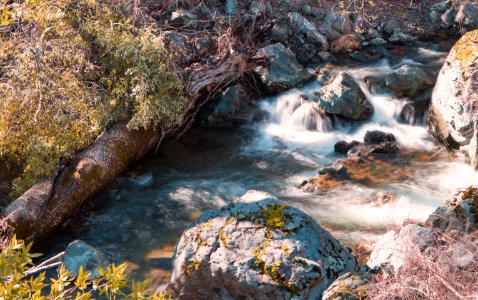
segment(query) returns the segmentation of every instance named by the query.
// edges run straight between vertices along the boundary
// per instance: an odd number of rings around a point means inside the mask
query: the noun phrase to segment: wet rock
[[[237,84],[229,87],[223,92],[217,103],[213,102],[202,121],[202,125],[210,127],[217,127],[224,128],[251,123],[254,119],[257,107],[253,101],[253,97],[251,92],[247,88],[240,84]]]
[[[402,45],[410,42],[413,40],[412,36],[409,35],[404,33],[398,32],[399,33],[394,33],[389,39],[390,42],[396,44],[400,44]]]
[[[421,68],[416,66],[408,65],[403,65],[386,76],[386,84],[392,93],[397,97],[401,97],[405,96],[412,97],[416,96],[419,92],[423,91],[433,86],[434,82],[433,78],[425,71]]]
[[[367,287],[372,278],[371,274],[358,274],[349,272],[341,276],[333,282],[330,286],[324,293],[322,300],[359,300],[367,298]]]
[[[338,153],[345,154],[346,154],[353,148],[361,144],[361,143],[357,141],[353,141],[349,143],[345,141],[338,141],[334,146],[334,151]]]
[[[464,35],[451,50],[448,56],[445,64],[439,74],[437,82],[433,91],[427,124],[428,130],[437,138],[449,147],[457,149],[461,147],[468,151],[472,165],[478,167],[476,137],[478,134],[478,93],[476,92],[478,89],[478,63],[478,29]]]
[[[333,60],[334,58],[334,57],[331,53],[324,51],[322,51],[318,53],[318,55],[322,62],[327,63]]]
[[[330,114],[338,115],[351,120],[365,120],[371,117],[374,111],[371,103],[370,103],[361,89],[349,74],[342,72],[332,76],[325,86],[323,87],[318,95],[320,105],[324,110],[326,112]]]
[[[369,258],[367,265],[372,268],[381,267],[390,272],[399,272],[400,268],[405,264],[405,257],[404,253],[410,252],[416,247],[418,247],[420,251],[426,251],[436,246],[438,235],[433,229],[414,224],[409,224],[398,230],[392,230],[379,237]]]
[[[383,30],[388,36],[392,35],[392,34],[400,31],[400,30],[398,22],[392,19],[393,20],[388,21],[385,25],[383,29]]]
[[[396,140],[394,135],[390,133],[386,133],[381,131],[375,130],[373,131],[367,131],[364,138],[364,142],[367,144],[378,144],[388,142],[395,142]]]
[[[349,15],[331,11],[327,13],[324,21],[319,28],[319,30],[321,33],[326,35],[328,39],[332,41],[338,39],[342,35],[348,34],[352,33],[353,29],[353,23],[351,20]]]
[[[268,63],[265,65],[256,67],[254,72],[258,74],[266,87],[269,93],[277,93],[299,85],[308,80],[311,76],[297,61],[294,55],[286,49],[284,45],[278,42],[277,44],[269,45],[259,50],[256,54],[255,58],[264,58]]]
[[[400,148],[394,143],[387,142],[379,145],[375,147],[371,150],[368,152],[371,154],[391,154],[395,153],[400,152]]]
[[[319,175],[330,175],[336,179],[341,180],[346,180],[350,178],[350,174],[348,172],[346,167],[342,164],[338,163],[335,163],[331,166],[323,168],[318,171]]]
[[[178,298],[194,298],[223,299],[227,298],[258,299],[289,299],[296,297],[303,299],[319,299],[327,287],[342,274],[356,271],[356,261],[352,254],[311,218],[300,211],[284,204],[269,194],[256,191],[250,191],[230,205],[216,211],[208,211],[203,214],[196,225],[184,232],[176,248],[174,267],[170,285],[176,291]]]
[[[81,265],[84,271],[88,271],[92,273],[90,279],[96,278],[99,276],[98,269],[98,265],[105,269],[109,264],[104,255],[104,254],[99,251],[85,242],[80,240],[76,240],[68,245],[65,251],[65,255],[62,259],[62,262],[67,270],[73,272],[71,276],[76,277]]]
[[[405,104],[400,113],[399,117],[399,121],[407,124],[414,125],[419,125],[424,123],[426,113],[428,112],[428,108],[431,100],[432,94],[432,89],[430,89],[419,96],[411,100],[406,104]]]
[[[358,37],[354,34],[347,34],[342,36],[336,40],[332,42],[331,47],[331,51],[334,53],[345,53],[347,52],[356,50],[360,48],[360,43],[357,38]]]
[[[452,199],[446,202],[444,206],[440,207],[433,213],[429,217],[426,222],[426,226],[435,227],[444,232],[454,232],[460,234],[469,233],[478,230],[478,187],[470,187],[465,190],[460,192]]]
[[[459,7],[459,9],[455,19],[455,24],[456,24],[466,32],[478,29],[478,3],[465,3]]]
[[[370,42],[372,45],[377,46],[386,45],[387,43],[387,41],[382,38],[375,38],[370,41]]]
[[[197,16],[194,14],[188,11],[180,9],[178,9],[172,13],[170,21],[173,26],[177,27],[192,28],[196,28],[197,24]]]
[[[312,45],[319,48],[317,50],[323,51],[327,51],[329,46],[326,38],[321,34],[319,32],[314,24],[313,24],[304,17],[298,13],[289,13],[288,15],[292,29],[297,33],[305,35],[306,41]]]

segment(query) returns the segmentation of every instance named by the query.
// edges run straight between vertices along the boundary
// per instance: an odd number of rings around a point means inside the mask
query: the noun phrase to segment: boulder
[[[253,121],[256,108],[257,108],[253,101],[252,93],[247,88],[240,84],[236,84],[229,87],[224,91],[217,102],[212,102],[210,109],[208,109],[202,122],[202,124],[210,127],[220,127],[222,128],[245,124],[249,123]]]
[[[478,187],[470,187],[465,190],[460,192],[451,200],[447,201],[445,205],[439,208],[433,213],[429,217],[426,222],[426,225],[437,228],[444,232],[454,232],[460,235],[478,230]]]
[[[375,130],[373,131],[367,131],[364,137],[364,142],[367,144],[379,144],[387,142],[395,142],[396,140],[395,136],[393,134],[389,133],[382,132],[382,131]]]
[[[359,86],[349,74],[342,72],[332,76],[327,83],[321,90],[318,95],[320,105],[326,113],[337,115],[352,120],[364,120],[368,119],[372,116],[374,111],[373,107]]]
[[[389,39],[390,42],[396,44],[400,44],[402,45],[410,42],[413,40],[412,36],[409,35],[405,33],[398,32],[393,34],[392,35]]]
[[[437,138],[451,148],[457,149],[462,147],[468,151],[472,165],[478,167],[478,161],[476,158],[478,150],[477,144],[478,126],[478,79],[478,29],[466,34],[457,42],[448,55],[446,62],[439,74],[437,82],[433,91],[427,124],[429,131]]]
[[[197,16],[194,14],[188,11],[182,9],[178,9],[172,13],[170,21],[172,25],[176,27],[191,28],[196,28],[197,24]]]
[[[170,286],[181,299],[320,299],[326,288],[337,278],[344,273],[357,271],[356,258],[314,220],[299,210],[286,205],[267,193],[256,191],[249,191],[243,196],[220,210],[205,212],[194,226],[184,232],[177,246]]]
[[[438,235],[433,229],[414,224],[409,224],[404,226],[399,230],[392,230],[379,237],[370,255],[367,265],[372,268],[382,267],[391,272],[397,272],[405,263],[405,253],[411,253],[415,247],[418,247],[419,251],[425,251],[436,246]]]
[[[327,13],[324,21],[319,28],[319,30],[321,33],[326,35],[328,39],[332,41],[338,39],[341,35],[353,33],[353,23],[350,18],[349,14],[341,13],[331,11]]]
[[[379,46],[386,45],[387,43],[387,41],[382,38],[378,37],[379,38],[375,38],[370,41],[370,43],[374,46]]]
[[[398,22],[392,19],[393,20],[389,20],[385,25],[383,29],[384,33],[385,33],[389,36],[400,31],[399,25]]]
[[[255,58],[260,59],[264,59],[268,62],[264,65],[259,66],[254,69],[254,72],[259,75],[263,83],[266,87],[269,93],[278,93],[299,85],[307,81],[312,76],[297,61],[294,55],[281,43],[276,43],[278,44],[269,45],[261,49],[256,53]]]
[[[332,283],[332,284],[324,293],[322,300],[359,300],[367,298],[367,287],[372,278],[372,274],[358,274],[349,272],[341,276]]]
[[[433,86],[434,82],[433,78],[425,71],[421,68],[417,66],[409,65],[403,65],[386,76],[386,85],[390,90],[394,96],[399,97],[412,97],[416,96],[419,92],[423,91]]]
[[[329,46],[326,38],[321,34],[319,32],[314,24],[309,21],[304,17],[298,13],[292,12],[288,14],[290,23],[292,28],[297,34],[301,34],[305,36],[306,41],[317,48],[317,50],[322,51],[327,51]]]
[[[448,0],[437,3],[432,6],[431,11],[429,17],[431,21],[435,26],[448,29],[453,27],[454,25],[457,12],[455,6],[451,0]]]
[[[455,23],[466,32],[478,29],[478,3],[465,3],[459,7],[458,13],[456,14]]]
[[[93,274],[88,278],[93,279],[99,277],[98,267],[106,268],[109,264],[104,255],[104,254],[99,251],[85,242],[80,240],[76,240],[68,245],[65,251],[65,254],[62,259],[62,262],[66,269],[71,272],[73,277],[77,277],[80,267],[82,267],[84,271],[88,271]]]

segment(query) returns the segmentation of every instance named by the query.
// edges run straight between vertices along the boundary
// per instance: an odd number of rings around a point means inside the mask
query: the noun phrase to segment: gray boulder
[[[384,132],[378,130],[374,130],[372,131],[367,131],[364,137],[364,142],[367,144],[379,144],[389,142],[395,142],[396,140],[395,136],[393,134]]]
[[[98,266],[105,268],[110,264],[106,259],[103,253],[99,251],[85,242],[80,240],[76,240],[68,245],[65,251],[65,255],[62,259],[63,264],[67,270],[72,272],[72,276],[76,277],[81,266],[84,271],[88,271],[92,273],[89,279],[97,278],[99,275],[98,270]]]
[[[400,31],[399,25],[398,22],[392,19],[393,20],[389,20],[385,25],[383,30],[386,34],[390,36],[391,35]]]
[[[349,74],[342,72],[332,76],[327,83],[323,87],[318,95],[319,97],[319,103],[325,112],[336,115],[338,115],[351,120],[365,120],[370,118],[373,114],[374,110],[372,104],[370,103],[361,89]]]
[[[437,3],[432,6],[431,11],[429,17],[432,23],[437,27],[446,28],[450,28],[454,26],[456,16],[457,12],[455,6],[451,0],[448,0]]]
[[[370,255],[367,265],[371,268],[381,267],[390,272],[398,272],[405,263],[407,253],[412,253],[416,249],[420,251],[425,251],[434,247],[439,237],[437,233],[433,229],[414,224],[409,224],[398,230],[392,230],[379,237]]]
[[[459,27],[464,29],[466,32],[478,29],[478,3],[465,3],[459,7],[458,13],[456,15],[455,22]]]
[[[200,218],[196,225],[184,232],[176,248],[174,267],[170,285],[181,299],[320,299],[324,291],[336,278],[347,272],[353,272],[357,270],[356,260],[353,255],[312,219],[299,210],[286,205],[267,193],[256,191],[250,191],[233,203],[217,211],[207,211]]]
[[[437,138],[451,148],[462,148],[468,151],[472,165],[478,167],[477,153],[478,151],[477,143],[478,127],[478,79],[478,29],[464,35],[451,50],[448,56],[445,64],[439,74],[437,82],[433,91],[427,124],[430,132]]]
[[[243,85],[237,84],[229,87],[224,91],[218,100],[218,102],[213,104],[211,108],[206,115],[202,123],[210,127],[220,127],[222,128],[251,123],[254,119],[255,112],[257,108],[253,101],[252,93],[245,87]]]
[[[433,86],[434,82],[433,78],[425,71],[421,68],[417,66],[409,65],[403,65],[386,76],[386,85],[390,90],[394,96],[399,97],[412,97],[416,96],[419,92],[423,91]]]
[[[276,43],[278,44],[269,45],[261,49],[256,53],[255,58],[265,59],[267,63],[264,65],[259,66],[254,69],[254,72],[259,75],[266,88],[269,93],[278,93],[299,85],[307,81],[312,76],[297,61],[294,55],[281,43]]]
[[[451,200],[447,201],[445,205],[439,208],[433,213],[429,217],[426,222],[426,225],[437,228],[444,232],[454,232],[460,234],[468,233],[473,231],[478,230],[478,187],[470,187],[465,190],[460,192]]]
[[[326,35],[328,39],[332,41],[338,39],[341,35],[348,34],[353,32],[353,23],[348,14],[330,11],[327,14],[324,21],[319,28],[319,30],[321,33]]]
[[[412,36],[409,35],[405,33],[397,32],[399,33],[393,33],[391,37],[389,39],[390,42],[396,44],[405,44],[410,42],[413,40]]]
[[[317,50],[322,51],[327,51],[329,46],[326,38],[321,34],[319,32],[314,24],[313,24],[304,17],[298,13],[289,13],[288,15],[290,22],[292,28],[296,33],[304,35],[307,42],[314,46],[318,48]]]

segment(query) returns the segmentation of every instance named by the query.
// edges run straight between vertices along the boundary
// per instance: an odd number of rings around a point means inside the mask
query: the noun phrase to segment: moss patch
[[[474,61],[478,58],[478,30],[474,30],[465,34],[455,45],[453,49],[456,55],[456,59],[460,61],[468,63]]]

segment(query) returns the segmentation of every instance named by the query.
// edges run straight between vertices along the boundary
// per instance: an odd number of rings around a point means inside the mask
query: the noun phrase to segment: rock
[[[353,29],[353,23],[350,18],[348,14],[337,13],[332,11],[330,11],[326,16],[324,21],[319,28],[319,30],[321,33],[326,35],[328,39],[332,41],[338,39],[342,35],[352,33]]]
[[[194,226],[183,233],[181,239],[177,245],[173,271],[170,284],[180,299],[293,299],[320,299],[324,291],[336,278],[347,272],[353,272],[357,269],[356,258],[310,217],[297,209],[287,206],[269,194],[257,191],[250,191],[233,203],[219,210],[205,212]]]
[[[375,147],[371,150],[368,152],[371,154],[390,154],[400,152],[400,150],[398,146],[394,143],[387,142],[379,145]]]
[[[319,103],[325,112],[336,115],[338,115],[351,120],[365,120],[371,117],[374,111],[371,103],[370,103],[361,89],[349,74],[342,72],[332,76],[327,83],[321,90],[319,94]]]
[[[331,51],[334,53],[345,53],[349,51],[353,51],[359,49],[360,49],[360,43],[357,39],[357,36],[354,34],[347,34],[342,36],[336,40],[332,42],[331,47]]]
[[[292,34],[292,31],[290,27],[283,23],[276,22],[278,23],[275,23],[271,30],[271,39],[278,42],[285,44],[288,42],[288,36]]]
[[[419,251],[425,251],[432,248],[436,245],[438,234],[433,229],[424,227],[416,224],[409,224],[398,230],[400,231],[392,230],[379,237],[370,255],[367,265],[372,268],[382,267],[391,272],[399,272],[400,268],[405,264],[406,257],[405,253],[412,253],[414,248],[418,247]]]
[[[387,43],[387,41],[382,38],[375,38],[370,41],[370,42],[372,45],[377,46],[386,45]]]
[[[437,27],[450,28],[454,25],[454,21],[456,16],[456,10],[451,0],[441,2],[437,3],[432,6],[429,16],[430,21]]]
[[[478,78],[478,29],[464,35],[456,44],[452,49],[449,54],[446,62],[439,74],[437,82],[433,91],[427,124],[428,130],[437,138],[451,148],[458,148],[462,147],[468,151],[472,165],[478,167],[478,162],[475,157],[478,150],[476,143],[476,136],[478,133],[478,92],[478,81],[475,79]]]
[[[445,205],[439,208],[433,213],[429,217],[426,222],[426,226],[435,227],[444,232],[454,232],[460,235],[478,230],[478,187],[470,187],[465,190],[460,192],[451,200],[447,201]]]
[[[389,39],[390,42],[396,44],[405,44],[410,42],[413,40],[412,36],[409,35],[404,33],[398,32],[399,33],[394,33]]]
[[[367,144],[378,144],[388,142],[395,142],[396,140],[394,135],[390,133],[386,133],[381,131],[375,130],[373,131],[367,131],[364,138],[364,142]]]
[[[357,141],[353,141],[349,143],[348,143],[345,141],[338,141],[334,146],[334,151],[338,153],[345,154],[346,154],[353,148],[361,144],[361,143]]]
[[[322,300],[359,300],[367,298],[367,286],[372,278],[371,274],[358,274],[349,272],[341,276],[332,283],[323,294]]]
[[[412,97],[416,96],[419,92],[423,91],[433,86],[434,82],[433,78],[425,71],[419,67],[411,65],[403,65],[386,76],[386,85],[390,90],[394,96],[399,97]]]
[[[389,20],[384,27],[383,30],[388,36],[392,35],[394,32],[398,32],[399,30],[399,26],[398,22],[392,19],[393,20]]]
[[[261,14],[265,12],[266,12],[267,8],[265,4],[263,2],[255,1],[251,1],[251,3],[249,9],[252,14]]]
[[[397,194],[390,192],[377,192],[374,196],[374,202],[373,200],[374,206],[383,206],[383,205],[392,203],[396,202],[399,198]]]
[[[309,79],[310,75],[297,61],[294,55],[285,48],[285,46],[280,43],[269,45],[259,50],[256,54],[255,58],[265,58],[268,62],[267,66],[259,66],[254,69],[255,73],[257,73],[266,87],[269,93],[277,93],[297,86],[303,83]]]
[[[350,174],[349,174],[347,169],[344,165],[339,162],[335,162],[332,166],[326,167],[323,168],[318,171],[319,175],[329,175],[336,179],[341,181],[346,180],[350,178]]]
[[[311,44],[320,49],[317,50],[327,51],[329,46],[326,38],[320,34],[315,25],[313,24],[304,17],[298,13],[289,13],[288,15],[292,29],[297,33],[305,35],[306,40]]]
[[[455,24],[461,28],[466,32],[478,29],[478,3],[466,3],[462,5],[461,5],[455,19]]]
[[[211,48],[212,44],[211,40],[207,38],[200,38],[196,39],[194,44],[195,44],[196,49],[199,50],[200,53],[203,54],[207,53],[210,48]]]
[[[172,13],[170,21],[172,26],[179,27],[192,28],[196,28],[197,24],[197,16],[190,12],[185,10],[179,9]]]
[[[210,109],[202,123],[204,125],[211,127],[217,127],[224,128],[251,123],[254,119],[256,107],[253,101],[251,92],[245,87],[242,85],[238,84],[229,87],[223,92],[218,102]]]
[[[330,53],[325,51],[322,51],[318,53],[318,55],[322,62],[327,63],[333,60],[334,56]]]
[[[412,125],[418,125],[423,124],[425,116],[428,111],[428,109],[431,99],[432,93],[432,89],[430,89],[416,97],[406,104],[404,106],[401,111],[399,116],[399,120],[404,123]]]
[[[105,268],[110,264],[106,259],[103,253],[99,251],[85,242],[80,240],[76,240],[68,245],[65,251],[65,255],[62,259],[62,262],[67,270],[73,272],[71,276],[76,277],[81,265],[84,271],[88,271],[92,273],[89,279],[93,279],[99,277],[98,266]]]
[[[237,0],[226,0],[225,8],[225,12],[228,14],[233,14],[237,13],[237,4],[238,6]]]

